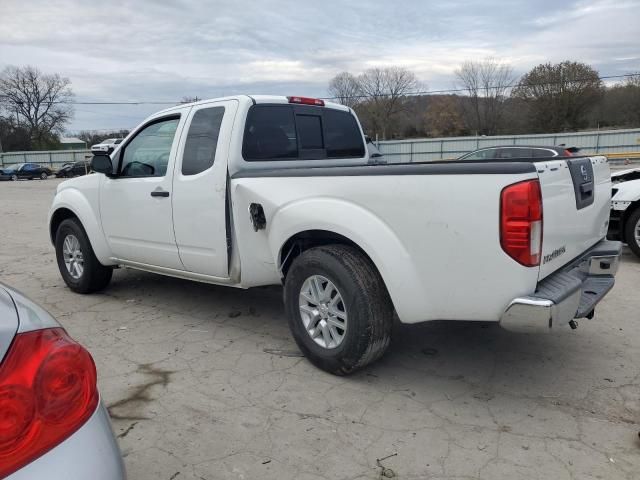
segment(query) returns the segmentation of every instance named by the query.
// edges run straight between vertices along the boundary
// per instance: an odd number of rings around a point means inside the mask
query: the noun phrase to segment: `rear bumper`
[[[536,290],[532,295],[513,299],[501,317],[500,324],[505,328],[512,331],[535,332],[548,331],[552,328],[566,325],[573,319],[586,317],[591,315],[596,305],[613,287],[618,267],[622,244],[616,241],[603,240],[581,257],[563,269],[554,273],[538,283]]]

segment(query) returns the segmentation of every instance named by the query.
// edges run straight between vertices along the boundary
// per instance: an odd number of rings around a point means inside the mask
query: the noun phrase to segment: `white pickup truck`
[[[574,318],[592,317],[595,305],[613,287],[621,243],[606,240],[611,189],[609,166],[605,157],[540,158],[514,161],[460,161],[383,165],[371,163],[358,119],[350,108],[305,97],[237,96],[177,106],[152,115],[134,130],[110,156],[96,155],[91,164],[96,173],[60,183],[49,214],[49,229],[61,275],[72,290],[86,294],[106,287],[117,265],[208,283],[244,288],[284,283],[284,303],[292,333],[301,350],[316,366],[336,374],[348,374],[382,356],[390,341],[394,311],[402,323],[414,323],[438,319],[492,321],[514,330],[532,331],[576,325]]]

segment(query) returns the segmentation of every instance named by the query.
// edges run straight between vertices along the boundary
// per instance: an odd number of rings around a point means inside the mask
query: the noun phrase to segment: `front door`
[[[155,119],[144,126],[119,151],[114,161],[118,165],[114,179],[104,176],[100,187],[100,209],[104,233],[115,258],[153,266],[184,270],[179,256],[172,224],[172,174],[175,161],[179,134],[189,110],[185,109],[179,113]]]
[[[227,162],[234,119],[237,108],[237,100],[205,103],[192,108],[180,142],[178,157],[181,161],[177,162],[174,170],[173,189],[173,207],[174,229],[180,257],[187,271],[222,278],[228,278],[228,249],[226,204],[227,198]]]

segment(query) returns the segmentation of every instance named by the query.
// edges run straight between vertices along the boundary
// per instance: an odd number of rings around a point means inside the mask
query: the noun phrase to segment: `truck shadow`
[[[612,339],[603,337],[596,320],[584,320],[576,332],[567,327],[548,334],[520,334],[504,330],[497,325],[484,322],[456,322],[436,321],[414,325],[404,325],[395,321],[391,345],[382,359],[360,372],[339,381],[377,390],[393,390],[402,385],[428,385],[435,381],[445,398],[453,398],[463,390],[486,400],[496,395],[511,395],[562,401],[585,397],[596,382],[606,387],[614,387],[608,380],[614,377],[622,362],[610,349]],[[298,350],[290,335],[282,304],[282,289],[278,286],[245,290],[198,283],[134,271],[118,271],[106,294],[128,302],[132,301],[155,307],[165,312],[180,312],[202,321],[220,324],[219,329],[238,328],[259,336],[254,353],[295,357]],[[304,362],[300,367],[315,378],[335,378]]]

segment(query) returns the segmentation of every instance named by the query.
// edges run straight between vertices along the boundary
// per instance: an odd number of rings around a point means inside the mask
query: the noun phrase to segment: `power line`
[[[89,105],[178,105],[191,102],[175,101],[153,101],[141,100],[139,101],[66,101],[44,102],[47,104]],[[412,96],[467,92],[470,89],[464,88],[453,88],[451,89],[428,90],[409,92],[404,93],[400,96]],[[383,93],[382,94],[366,95],[365,94],[357,95],[325,97],[317,97],[324,100],[351,99],[379,97],[386,97],[392,95]],[[599,76],[599,80],[604,80],[639,76],[640,72],[615,75]],[[505,89],[517,87],[521,83],[514,83],[505,85],[493,85],[479,88],[479,90],[494,89]],[[544,82],[528,84],[525,86],[541,86],[561,84],[563,82]],[[588,80],[587,78],[568,80],[568,82],[578,82]],[[0,95],[0,98],[5,97],[7,95]]]

